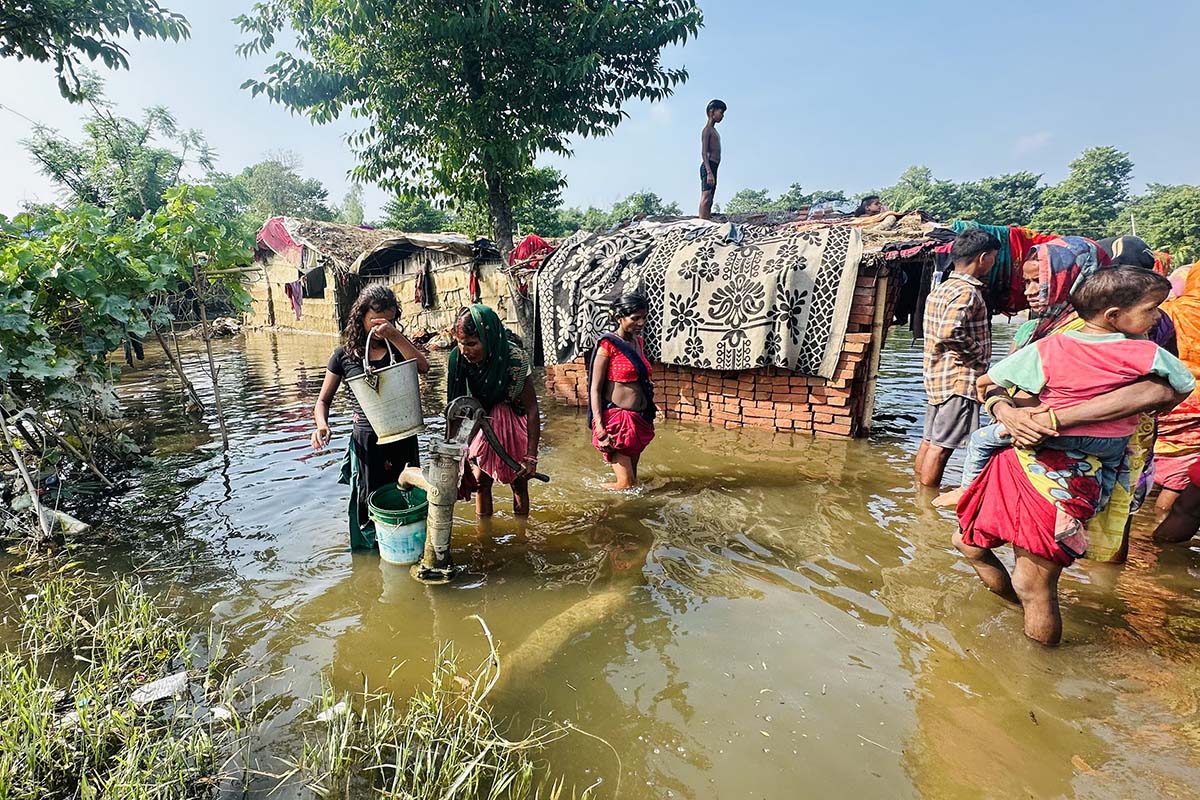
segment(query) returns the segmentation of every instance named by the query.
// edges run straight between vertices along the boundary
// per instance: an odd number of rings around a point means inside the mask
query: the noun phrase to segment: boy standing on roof
[[[722,121],[727,107],[723,101],[714,98],[707,106],[707,123],[702,132],[702,161],[700,169],[701,189],[701,197],[699,215],[701,219],[710,220],[717,182],[717,174],[721,159],[721,140],[715,126]]]
[[[966,445],[971,435],[979,426],[980,405],[975,387],[979,378],[987,372],[991,357],[991,320],[982,291],[984,279],[992,269],[1001,244],[994,235],[974,227],[957,235],[950,252],[955,271],[927,297],[924,321],[924,383],[928,401],[923,437],[915,461],[915,475],[922,486],[939,487],[946,465],[953,451]]]

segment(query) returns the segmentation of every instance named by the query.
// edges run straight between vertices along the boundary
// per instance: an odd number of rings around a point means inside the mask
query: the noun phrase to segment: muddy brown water
[[[598,796],[631,798],[1200,797],[1200,548],[1161,551],[1140,539],[1124,569],[1092,565],[1071,568],[1062,582],[1066,644],[1050,651],[1024,641],[1019,615],[986,593],[950,547],[953,519],[918,498],[909,472],[922,410],[919,351],[898,331],[886,350],[877,410],[888,420],[869,441],[834,441],[660,422],[658,437],[643,459],[643,488],[616,496],[599,488],[608,475],[576,410],[545,403],[542,466],[554,481],[533,487],[533,519],[514,520],[509,497],[497,492],[498,517],[482,526],[467,505],[459,504],[454,547],[469,573],[450,587],[428,588],[373,555],[350,555],[343,521],[348,491],[336,482],[348,425],[339,397],[332,451],[315,455],[308,445],[312,406],[334,341],[325,337],[252,332],[218,345],[232,440],[222,453],[214,424],[182,416],[173,379],[155,355],[122,376],[120,395],[152,459],[128,491],[91,504],[101,543],[85,553],[98,569],[120,573],[134,569],[181,608],[224,627],[236,649],[276,676],[259,688],[269,719],[256,746],[262,769],[284,771],[270,756],[293,754],[323,672],[344,692],[369,684],[406,695],[426,682],[438,642],[453,641],[469,665],[486,652],[474,614],[484,618],[506,654],[530,639],[554,646],[523,649],[496,698],[496,712],[512,718],[514,735],[539,719],[568,720],[613,746],[575,735],[552,747],[548,758],[580,789],[601,779]],[[436,374],[426,385],[426,411],[440,410],[444,381]],[[1143,516],[1135,531],[1144,537],[1154,522]],[[294,786],[272,796],[297,796]]]

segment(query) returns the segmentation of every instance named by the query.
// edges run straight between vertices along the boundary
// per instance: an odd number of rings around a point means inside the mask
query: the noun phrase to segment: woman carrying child
[[[994,454],[958,503],[960,530],[953,539],[989,590],[1023,606],[1026,634],[1037,641],[1055,645],[1062,636],[1057,596],[1058,576],[1075,558],[1055,537],[1064,532],[1064,515],[1084,523],[1094,515],[1102,493],[1102,461],[1095,455],[1040,446],[1060,431],[1088,431],[1080,425],[1121,421],[1120,434],[1128,430],[1130,417],[1170,407],[1187,395],[1172,387],[1169,380],[1145,377],[1158,371],[1176,374],[1151,341],[1126,339],[1112,320],[1127,328],[1154,327],[1158,312],[1151,302],[1165,298],[1167,292],[1140,284],[1123,270],[1115,285],[1134,284],[1138,302],[1109,299],[1098,316],[1105,331],[1061,341],[1062,350],[1076,349],[1094,359],[1123,364],[1124,377],[1110,379],[1106,387],[1073,387],[1061,407],[1018,408],[1007,392],[994,386],[986,407],[1020,447],[1038,446],[1037,450],[1006,448]],[[1036,247],[1024,266],[1026,294],[1037,317],[1029,337],[1017,347],[1035,344],[1034,355],[1020,356],[1032,362],[1044,355],[1035,343],[1085,327],[1068,302],[1072,292],[1085,286],[1098,267],[1094,243],[1078,237],[1065,237]],[[1087,529],[1088,556],[1111,561],[1121,549],[1134,478],[1121,470],[1105,512],[1093,518]],[[1017,555],[1012,577],[990,550],[1011,542]],[[1086,377],[1067,373],[1066,382]]]
[[[640,292],[621,296],[612,308],[617,330],[601,336],[589,360],[589,391],[588,420],[593,436],[593,444],[612,467],[616,480],[604,488],[624,491],[636,485],[640,456],[655,434],[653,422],[656,414],[649,363],[645,356],[642,334],[649,308],[648,300]]]
[[[507,329],[493,310],[486,305],[475,304],[460,311],[452,330],[458,346],[450,353],[448,369],[448,401],[468,395],[480,402],[500,443],[509,455],[522,466],[515,471],[494,451],[481,431],[470,444],[468,454],[469,470],[460,493],[466,498],[475,492],[477,516],[490,517],[493,513],[492,487],[494,482],[511,485],[514,499],[514,514],[527,517],[530,510],[528,480],[536,471],[540,429],[539,409],[533,381],[530,359],[519,337]]]
[[[373,285],[363,290],[352,307],[342,337],[344,342],[330,356],[324,381],[314,408],[315,431],[310,435],[313,449],[324,449],[332,438],[328,418],[329,408],[343,380],[363,374],[364,352],[371,367],[377,369],[408,360],[416,360],[419,374],[428,373],[429,365],[425,357],[395,325],[400,311],[394,292],[385,286]],[[347,386],[347,396],[352,415],[353,425],[339,481],[350,486],[351,494],[348,506],[348,523],[352,550],[372,549],[375,545],[374,524],[369,520],[367,509],[368,498],[373,491],[395,481],[406,466],[419,464],[418,439],[414,437],[382,445],[353,394]]]

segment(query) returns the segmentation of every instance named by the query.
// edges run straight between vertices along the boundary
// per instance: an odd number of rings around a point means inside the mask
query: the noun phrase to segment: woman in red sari
[[[953,541],[989,590],[1023,607],[1025,635],[1046,645],[1060,642],[1062,626],[1056,586],[1062,569],[1074,561],[1055,540],[1059,508],[1084,523],[1092,518],[1099,495],[1099,464],[1092,459],[1049,449],[1029,450],[1057,432],[1042,407],[1020,408],[1007,396],[990,397],[987,410],[1009,431],[1018,447],[1004,450],[992,458],[982,474],[968,488],[957,508],[960,526]],[[1018,347],[1070,328],[1074,316],[1068,300],[1071,290],[1102,264],[1093,243],[1078,237],[1064,237],[1036,247],[1024,264],[1025,294],[1036,317],[1026,338],[1018,334]],[[1089,422],[1111,421],[1135,414],[1169,409],[1184,398],[1156,379],[1146,379],[1055,413],[1058,429]],[[1099,527],[1108,537],[1119,542],[1128,518],[1133,478],[1127,470],[1123,478],[1123,506],[1116,489]],[[1016,565],[1011,575],[991,550],[1004,544],[1013,545]]]
[[[640,456],[655,434],[653,422],[656,414],[649,363],[645,356],[641,333],[644,328],[649,307],[647,298],[638,292],[622,296],[612,307],[617,329],[601,336],[589,360],[589,422],[593,435],[593,443],[613,469],[615,482],[604,487],[616,490],[628,489],[636,485]]]

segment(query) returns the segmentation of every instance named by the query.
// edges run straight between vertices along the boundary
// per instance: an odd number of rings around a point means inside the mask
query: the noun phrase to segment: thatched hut
[[[258,233],[256,259],[261,268],[247,285],[253,302],[247,323],[300,331],[333,334],[341,330],[351,305],[364,287],[378,282],[393,288],[401,305],[401,324],[411,333],[448,329],[458,309],[476,299],[495,308],[508,323],[517,324],[509,274],[495,248],[486,242],[476,243],[458,233],[409,233],[287,217],[276,217],[267,221]]]

